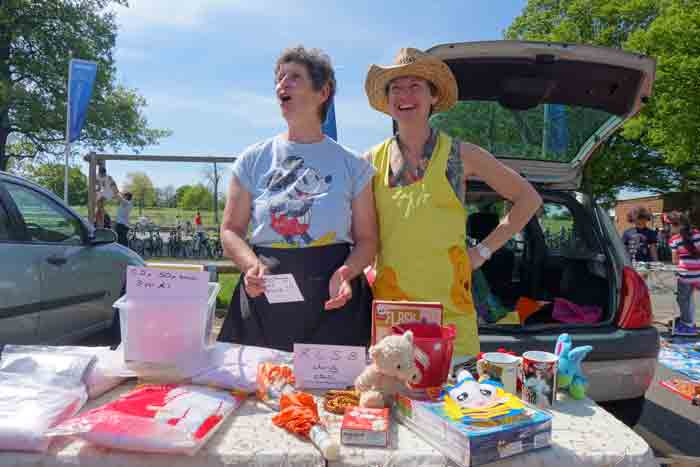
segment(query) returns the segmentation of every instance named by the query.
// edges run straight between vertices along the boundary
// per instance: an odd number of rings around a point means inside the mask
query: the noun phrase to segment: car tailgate
[[[520,354],[529,350],[539,350],[553,352],[557,338],[561,333],[566,332],[571,335],[574,347],[585,345],[593,346],[592,352],[586,357],[586,361],[598,361],[621,360],[645,358],[656,358],[659,351],[659,334],[657,328],[635,329],[622,329],[611,326],[603,326],[595,328],[539,331],[535,333],[505,333],[497,329],[480,331],[481,352],[495,351],[500,347]]]

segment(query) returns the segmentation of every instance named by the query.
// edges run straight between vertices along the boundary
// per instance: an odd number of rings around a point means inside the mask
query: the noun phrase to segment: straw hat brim
[[[443,112],[448,110],[456,103],[458,96],[458,88],[454,75],[446,64],[437,58],[429,57],[422,57],[412,63],[386,66],[371,65],[366,78],[365,89],[370,105],[376,110],[388,114],[388,99],[386,90],[388,83],[397,78],[407,76],[415,76],[433,83],[437,90],[437,101],[434,107],[434,112]]]

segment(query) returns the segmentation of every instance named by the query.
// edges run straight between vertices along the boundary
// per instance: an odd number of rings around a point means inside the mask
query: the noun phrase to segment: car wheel
[[[605,402],[600,402],[599,405],[609,412],[619,420],[630,427],[634,427],[638,422],[641,416],[644,407],[645,397],[635,398],[615,401]]]

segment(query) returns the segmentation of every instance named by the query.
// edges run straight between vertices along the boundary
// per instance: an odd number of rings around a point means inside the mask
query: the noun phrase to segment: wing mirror
[[[94,245],[103,244],[113,243],[117,241],[117,237],[115,232],[113,230],[104,228],[96,228],[90,237],[90,243]]]

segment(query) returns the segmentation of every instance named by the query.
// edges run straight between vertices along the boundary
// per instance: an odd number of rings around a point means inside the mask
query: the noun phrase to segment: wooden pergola
[[[84,160],[89,163],[88,190],[88,220],[92,225],[95,221],[96,199],[97,165],[99,161],[115,160],[128,161],[174,162],[215,163],[233,163],[237,158],[233,156],[212,156],[204,155],[200,156],[194,155],[187,156],[167,155],[131,155],[109,154],[100,154],[92,152],[84,156]]]

